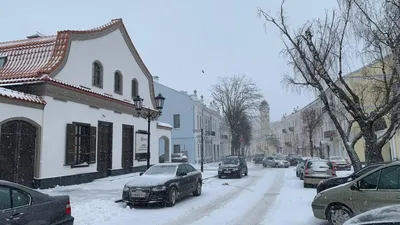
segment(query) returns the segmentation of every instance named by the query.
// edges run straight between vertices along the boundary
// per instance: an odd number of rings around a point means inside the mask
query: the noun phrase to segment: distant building
[[[210,103],[209,108],[205,105],[203,97],[198,98],[196,89],[191,95],[184,91],[177,91],[158,82],[157,77],[154,84],[156,93],[161,92],[167,99],[164,107],[162,116],[158,120],[172,125],[171,144],[173,153],[186,153],[190,163],[196,163],[201,161],[201,128],[203,128],[204,136],[204,158],[205,162],[217,161],[230,153],[230,145],[229,132],[225,127],[223,118],[215,102]],[[160,151],[160,155],[164,153]]]

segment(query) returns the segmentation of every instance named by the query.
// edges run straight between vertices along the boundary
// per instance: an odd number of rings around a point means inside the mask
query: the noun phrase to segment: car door
[[[396,204],[400,204],[400,184],[399,180],[400,170],[400,166],[389,166],[376,171],[364,177],[358,181],[358,189],[352,191],[352,199],[353,205],[355,209],[358,213],[362,213],[373,209],[385,206]]]
[[[267,157],[266,164],[268,166],[274,166],[275,165],[273,161],[274,160],[273,157]]]
[[[185,164],[186,170],[187,168],[188,176],[188,185],[189,193],[194,192],[196,190],[197,184],[197,171],[194,167],[189,164]]]
[[[32,206],[30,206],[31,202],[31,198],[28,194],[17,189],[13,189],[9,187],[5,186],[0,186],[0,225],[25,225],[32,221],[40,220],[40,215],[35,215],[35,211],[32,211]]]
[[[177,175],[179,178],[179,194],[180,196],[184,196],[188,194],[189,193],[190,185],[189,179],[189,175],[186,168],[185,164],[180,164],[178,167],[177,171]],[[187,174],[183,176],[180,174],[185,173]]]

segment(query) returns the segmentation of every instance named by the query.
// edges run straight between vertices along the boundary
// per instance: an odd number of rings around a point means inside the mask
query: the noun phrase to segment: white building
[[[8,180],[34,187],[48,187],[56,185],[66,185],[89,182],[97,178],[143,170],[146,164],[147,134],[147,121],[139,117],[132,100],[139,94],[144,100],[144,105],[152,111],[157,111],[152,76],[142,61],[133,44],[121,19],[116,19],[100,27],[88,30],[71,30],[59,31],[56,35],[43,37],[36,35],[23,40],[0,43],[0,112],[0,179]],[[151,164],[158,163],[158,147],[160,138],[167,141],[166,151],[170,150],[171,125],[154,121],[151,124]]]
[[[205,162],[211,162],[218,161],[226,156],[230,155],[230,134],[228,129],[217,105],[214,101],[210,103],[208,108],[204,102],[203,96],[200,96],[200,99],[197,98],[197,94],[196,92],[192,95],[192,99],[195,100],[195,113],[196,117],[195,121],[196,127],[195,131],[196,135],[195,136],[197,145],[196,148],[196,154],[195,161],[200,163],[201,159],[201,130],[203,127],[203,136],[204,154],[204,158]]]

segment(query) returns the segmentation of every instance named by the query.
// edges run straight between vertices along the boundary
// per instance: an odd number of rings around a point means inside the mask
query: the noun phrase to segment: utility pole
[[[204,172],[203,163],[204,165],[204,146],[203,142],[204,144],[204,139],[203,128],[201,128],[201,172]]]

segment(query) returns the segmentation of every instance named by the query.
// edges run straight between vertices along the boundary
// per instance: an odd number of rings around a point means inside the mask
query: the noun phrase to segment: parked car
[[[341,156],[330,156],[328,160],[331,162],[334,167],[334,168],[336,171],[345,170],[351,170],[351,164],[347,161]]]
[[[71,214],[70,198],[68,195],[58,196],[51,196],[21,185],[6,181],[0,180],[0,225],[19,225],[32,224],[31,221],[40,221],[40,224],[73,225],[74,219]]]
[[[163,154],[159,156],[159,163],[164,163],[165,161],[165,154]]]
[[[287,168],[290,166],[290,163],[286,160],[284,156],[268,156],[270,157],[265,157],[263,160],[263,166],[266,167],[271,166],[269,167],[274,167],[278,168],[282,167]]]
[[[319,159],[309,159],[311,160],[307,160],[307,162],[305,165],[303,175],[304,184],[304,188],[315,185],[319,184],[322,180],[334,177],[336,177],[336,174],[332,164],[327,160]]]
[[[248,174],[248,169],[247,164],[244,157],[236,156],[228,156],[219,164],[218,173],[218,177],[221,178],[227,176],[234,176],[240,178],[244,175],[247,176]]]
[[[399,192],[400,186],[400,162],[395,162],[376,168],[349,182],[326,190],[321,192],[316,195],[312,203],[312,209],[315,217],[320,219],[327,220],[333,224],[342,224],[354,216],[370,210],[386,206],[400,204]]]
[[[164,163],[151,166],[145,173],[141,173],[140,176],[134,178],[124,186],[122,196],[123,201],[128,205],[133,206],[140,203],[163,203],[170,207],[174,206],[179,199],[192,194],[195,196],[201,195],[202,189],[202,174],[191,165],[187,163]]]
[[[303,180],[304,170],[305,165],[307,161],[307,160],[314,159],[322,159],[319,157],[301,157],[303,158],[299,159],[299,162],[296,167],[296,176],[300,178],[302,180]]]
[[[171,155],[171,162],[187,162],[188,160],[188,159],[185,153],[174,153],[172,154]]]
[[[400,224],[400,205],[392,205],[394,206],[389,206],[371,210],[358,215],[345,222],[344,225],[387,225],[392,224],[390,225]]]
[[[386,165],[383,163],[378,163],[380,164],[375,164],[367,166],[356,172],[348,176],[344,177],[337,177],[324,180],[319,183],[316,189],[318,194],[320,192],[339,185],[349,182],[363,175],[368,172],[381,166]]]
[[[288,155],[287,161],[289,161],[291,167],[292,166],[296,166],[298,164],[302,157],[301,155],[294,154],[289,156]]]
[[[255,164],[261,164],[265,156],[265,154],[263,153],[258,153],[254,156],[253,160]]]

